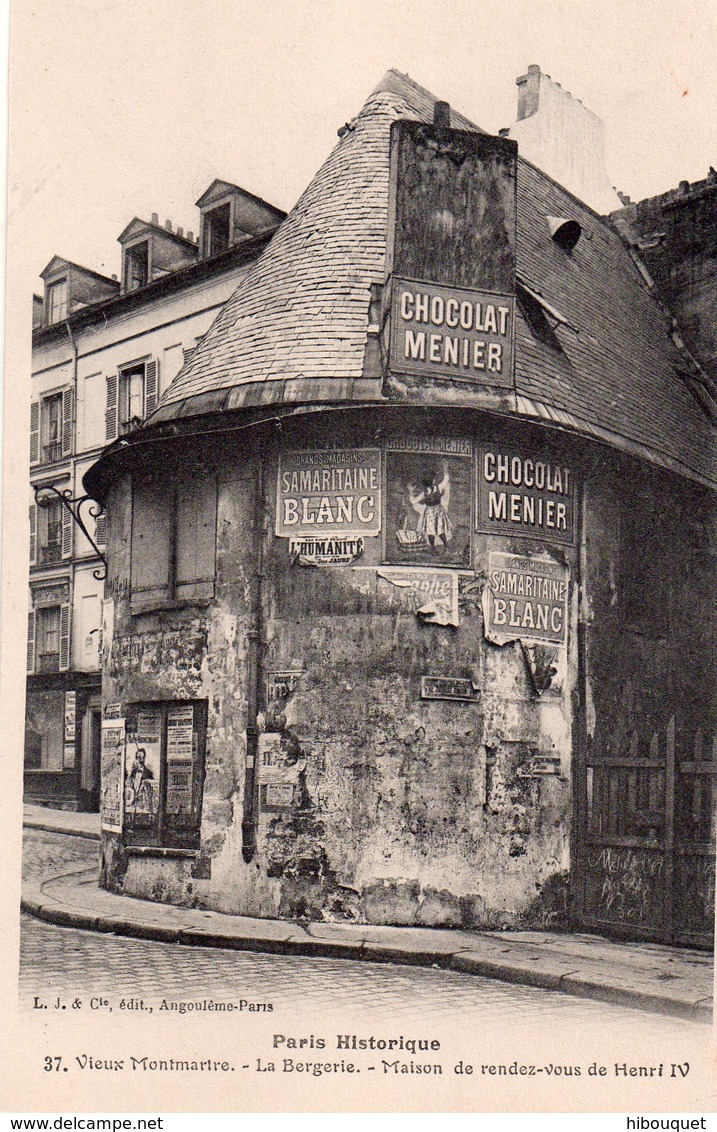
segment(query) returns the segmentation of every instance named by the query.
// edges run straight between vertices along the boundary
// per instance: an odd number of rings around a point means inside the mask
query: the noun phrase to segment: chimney
[[[605,215],[621,207],[621,202],[607,174],[605,127],[601,119],[541,70],[536,63],[528,67],[527,73],[516,80],[518,91],[517,122],[510,128],[509,136],[518,141],[519,153],[596,211]]]
[[[159,220],[158,213],[154,212],[151,215],[151,223],[157,226],[159,225]]]
[[[178,226],[176,230],[176,232],[177,236],[182,237],[183,237],[184,233],[183,227]]]
[[[518,103],[517,120],[521,121],[535,114],[538,110],[540,97],[540,83],[541,75],[540,66],[532,63],[528,68],[527,74],[516,79],[516,83],[518,87]]]
[[[449,129],[451,120],[450,105],[445,101],[437,100],[434,105],[433,124],[436,128],[443,129]]]
[[[172,223],[171,219],[167,219],[166,218],[164,228],[165,226],[165,230],[171,233],[173,229],[172,228]]]

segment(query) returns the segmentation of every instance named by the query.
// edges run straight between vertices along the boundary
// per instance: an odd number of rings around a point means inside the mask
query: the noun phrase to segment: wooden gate
[[[663,734],[640,736],[634,731],[624,751],[601,756],[600,751],[589,752],[580,771],[577,843],[577,911],[581,926],[604,934],[705,947],[713,946],[715,890],[715,804],[717,800],[717,735],[709,744],[700,730],[690,736],[681,733],[673,715]]]

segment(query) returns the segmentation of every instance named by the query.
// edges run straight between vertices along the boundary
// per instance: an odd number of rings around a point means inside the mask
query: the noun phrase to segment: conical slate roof
[[[400,382],[385,390],[375,364],[367,364],[367,345],[378,329],[371,324],[372,285],[384,285],[389,193],[389,139],[391,122],[400,117],[431,121],[435,98],[403,75],[391,70],[377,87],[257,261],[253,265],[159,405],[147,424],[265,404],[400,401]],[[670,323],[652,295],[649,282],[613,227],[528,162],[518,159],[517,271],[519,280],[560,315],[551,337],[534,332],[519,313],[516,324],[514,391],[494,406],[513,415],[542,418],[596,437],[702,481],[717,485],[717,448],[714,429],[684,381],[685,360],[670,336]],[[551,238],[547,216],[573,218],[581,224],[584,236],[569,257]],[[473,389],[451,394],[449,404],[488,404],[490,396]],[[451,110],[453,128],[477,130],[468,120]]]

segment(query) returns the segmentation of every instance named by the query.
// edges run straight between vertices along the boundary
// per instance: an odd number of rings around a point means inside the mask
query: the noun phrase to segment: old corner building
[[[715,184],[710,180],[605,219],[524,158],[513,138],[488,136],[405,77],[390,71],[360,111],[142,427],[113,443],[85,477],[86,488],[106,506],[108,575],[103,611],[102,883],[115,890],[163,901],[261,916],[468,927],[576,926],[623,936],[710,946],[713,928],[715,724],[714,593],[715,453],[714,261],[695,237],[714,215]],[[526,104],[546,77],[532,67],[520,96]]]

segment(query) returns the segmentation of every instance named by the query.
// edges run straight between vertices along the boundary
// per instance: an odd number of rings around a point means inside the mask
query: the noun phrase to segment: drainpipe
[[[72,352],[72,420],[71,427],[72,431],[69,456],[72,470],[70,483],[73,496],[77,494],[75,479],[77,442],[78,398],[78,347],[69,318],[64,321]],[[69,640],[70,673],[74,667],[75,659],[72,654],[72,644],[74,612],[76,567],[73,554],[70,560],[71,590]],[[80,794],[82,767],[82,749],[78,759],[77,748],[77,740],[75,740],[75,795],[79,798]],[[79,710],[76,715],[77,720],[80,716]]]
[[[242,855],[245,862],[252,862],[256,851],[256,766],[259,732],[258,717],[262,682],[262,635],[263,627],[262,604],[264,573],[264,546],[265,526],[264,517],[263,461],[260,456],[257,460],[254,500],[253,558],[254,562],[254,572],[251,583],[250,620],[248,633],[246,758],[242,831]]]
[[[73,356],[72,384],[73,390],[73,411],[74,415],[73,426],[73,437],[74,443],[73,447],[76,447],[77,435],[77,401],[78,379],[78,349],[71,325],[70,320],[66,318],[65,325],[72,350]],[[75,490],[74,479],[73,480],[73,495]]]
[[[573,888],[572,903],[572,918],[579,923],[585,904],[583,862],[585,858],[588,832],[587,779],[587,706],[589,605],[587,591],[587,488],[582,476],[578,497],[578,544],[577,567],[578,606],[577,629],[577,659],[578,669],[576,715],[573,732],[575,748],[573,766],[573,834],[571,838],[571,872],[575,885],[581,884],[580,893]]]

